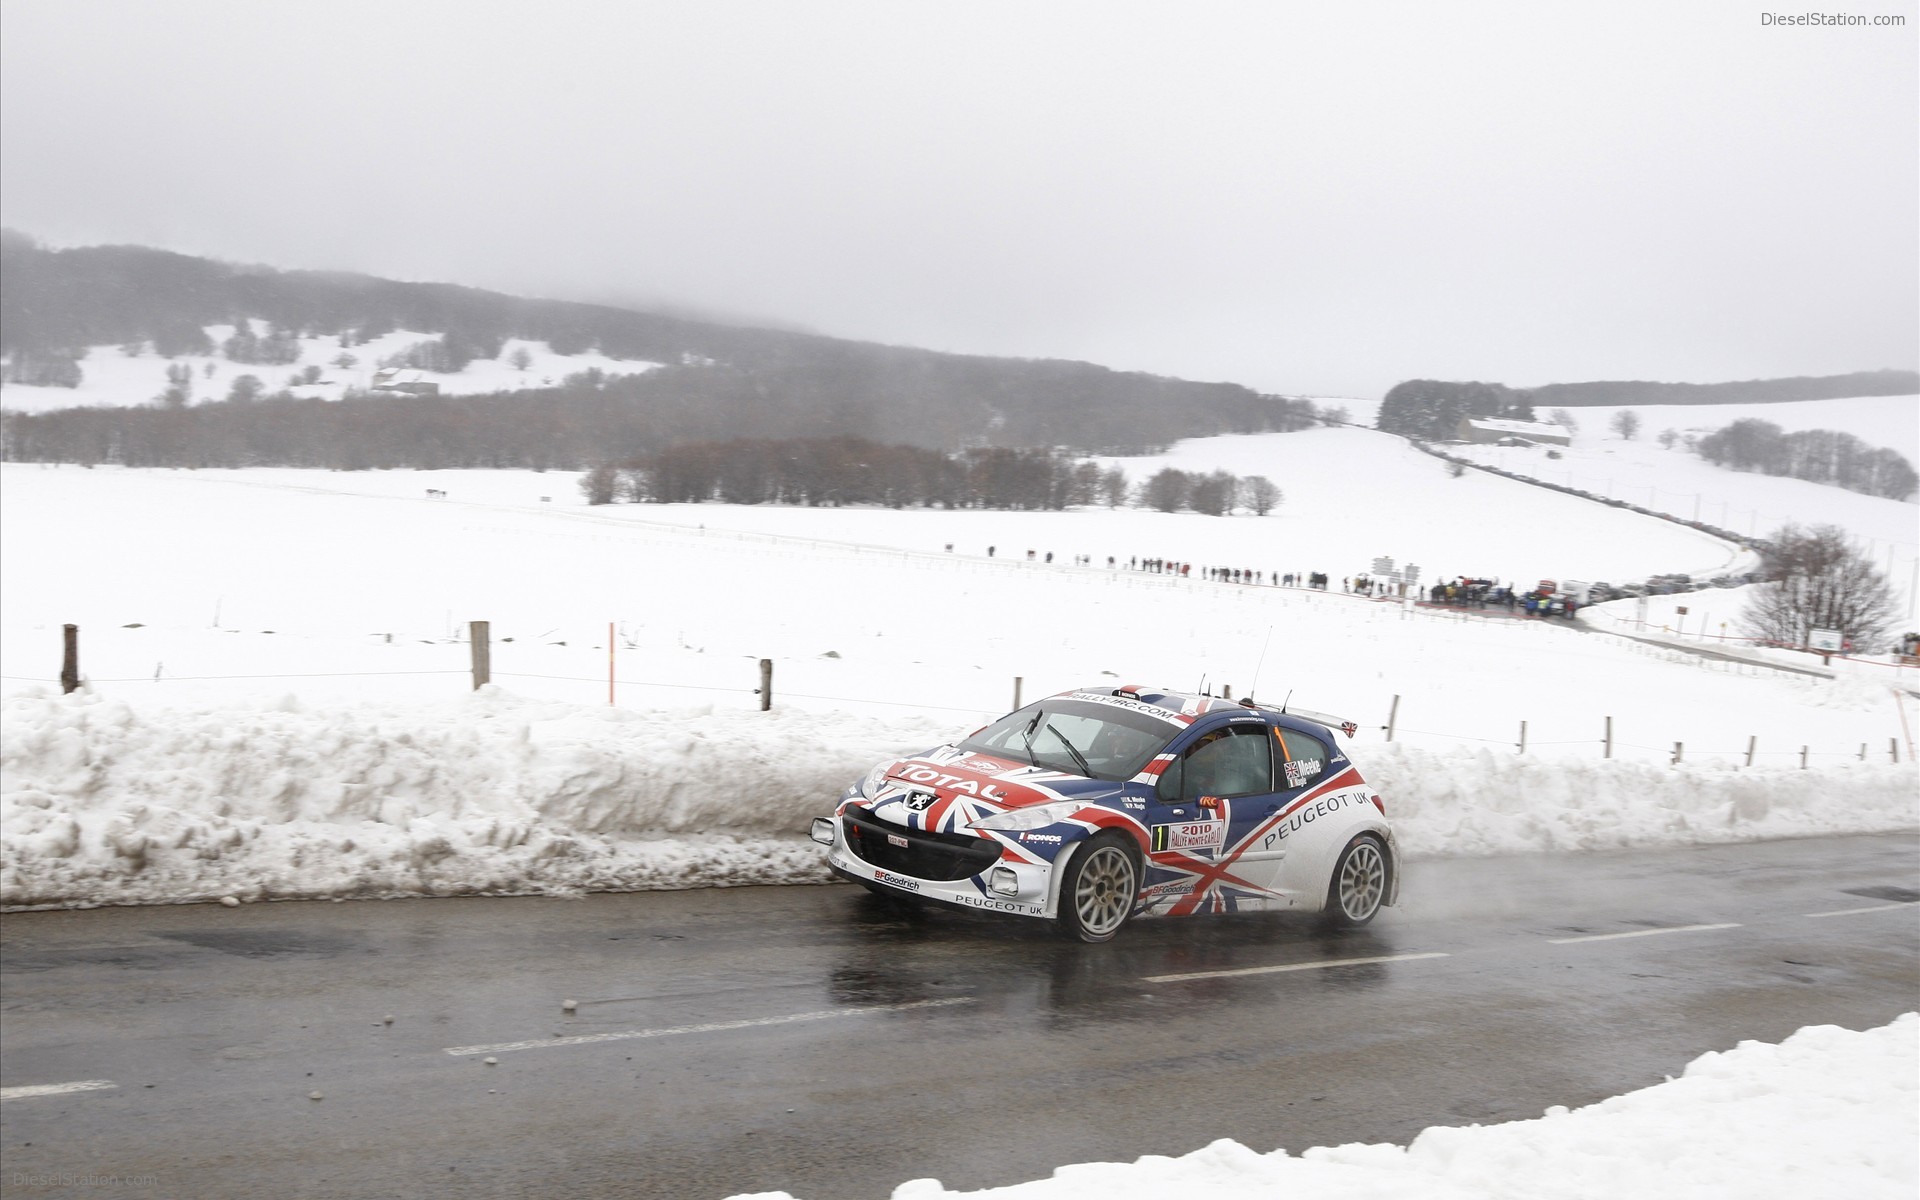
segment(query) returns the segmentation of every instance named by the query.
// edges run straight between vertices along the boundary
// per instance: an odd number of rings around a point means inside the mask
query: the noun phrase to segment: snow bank
[[[1465,857],[1538,852],[1575,852],[1669,845],[1698,845],[1816,835],[1875,832],[1920,827],[1920,776],[1911,765],[1853,763],[1809,769],[1775,768],[1744,770],[1683,764],[1666,766],[1634,761],[1549,759],[1502,750],[1424,750],[1393,745],[1368,748],[1359,760],[1364,774],[1382,795],[1404,852],[1410,857]]]
[[[31,693],[8,700],[0,714],[0,904],[22,906],[181,902],[219,898],[362,897],[488,893],[549,893],[826,880],[821,855],[803,833],[848,781],[875,761],[937,744],[953,736],[952,722],[926,716],[878,718],[800,711],[633,710],[529,700],[490,687],[460,700],[429,704],[304,704],[290,697],[244,705],[139,708],[91,693]],[[1805,834],[1876,831],[1920,826],[1913,768],[1886,766],[1740,772],[1619,762],[1567,762],[1484,751],[1440,752],[1395,746],[1362,748],[1361,767],[1382,791],[1409,856],[1485,855],[1752,840]]]
[[[1147,1156],[1132,1164],[1098,1163],[1061,1167],[1050,1179],[967,1193],[947,1191],[935,1180],[914,1180],[895,1189],[894,1200],[939,1200],[963,1196],[1015,1200],[1130,1200],[1135,1197],[1204,1196],[1212,1200],[1598,1200],[1638,1195],[1675,1200],[1810,1200],[1817,1197],[1906,1200],[1920,1187],[1920,1139],[1916,1139],[1916,1079],[1920,1077],[1920,1015],[1909,1013],[1880,1028],[1858,1033],[1830,1025],[1803,1028],[1778,1045],[1745,1040],[1734,1050],[1700,1056],[1676,1079],[1574,1111],[1555,1106],[1539,1119],[1486,1127],[1428,1128],[1406,1147],[1386,1144],[1314,1148],[1295,1158],[1282,1149],[1264,1155],[1225,1138],[1183,1157]],[[784,1191],[734,1200],[792,1200]]]
[[[911,720],[878,721],[793,711],[715,714],[707,709],[648,712],[524,701],[489,687],[465,700],[436,705],[308,708],[293,700],[244,708],[141,710],[83,693],[9,699],[0,722],[0,902],[10,906],[193,901],[228,895],[255,898],[542,893],[824,880],[828,875],[804,828],[865,764],[941,740]]]

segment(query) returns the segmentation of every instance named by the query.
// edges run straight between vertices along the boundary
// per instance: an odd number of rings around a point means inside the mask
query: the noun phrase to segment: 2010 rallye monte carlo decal
[[[1172,691],[1125,687],[1068,691],[1019,709],[953,744],[877,765],[843,794],[832,816],[815,818],[811,832],[835,873],[881,894],[1054,920],[1065,933],[1091,943],[1111,939],[1131,918],[1270,910],[1321,913],[1334,924],[1363,925],[1396,899],[1399,865],[1384,803],[1336,745],[1335,728],[1352,737],[1355,725],[1321,714]]]

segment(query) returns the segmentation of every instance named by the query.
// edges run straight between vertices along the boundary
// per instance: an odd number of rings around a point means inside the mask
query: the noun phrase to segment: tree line
[[[1378,429],[1425,441],[1442,441],[1455,439],[1461,417],[1534,420],[1535,409],[1557,404],[1550,419],[1571,429],[1576,426],[1567,407],[1597,406],[1764,403],[1863,396],[1902,395],[1920,392],[1920,373],[1885,370],[1832,376],[1802,377],[1710,384],[1677,384],[1629,381],[1552,384],[1517,390],[1503,384],[1416,379],[1398,383],[1383,398],[1376,422]]]
[[[575,374],[558,387],[455,396],[350,391],[338,402],[267,391],[257,376],[241,375],[224,400],[186,405],[175,382],[153,407],[84,407],[36,413],[0,413],[0,459],[23,461],[182,467],[473,468],[585,469],[603,462],[627,462],[683,443],[725,441],[744,428],[771,440],[877,435],[872,441],[954,452],[957,446],[925,445],[926,429],[918,437],[898,436],[904,419],[878,403],[824,410],[817,405],[770,402],[763,377],[718,366],[666,367],[639,375]],[[972,443],[1002,449],[1033,449],[985,433]],[[958,426],[938,432],[937,441],[965,444]],[[1074,447],[1083,452],[1113,452],[1098,447]]]
[[[1281,501],[1280,489],[1262,476],[1239,478],[1226,472],[1192,473],[1166,467],[1135,489],[1122,469],[1058,450],[976,447],[952,453],[850,437],[783,440],[735,439],[680,444],[622,462],[600,464],[584,473],[579,484],[590,504],[714,502],[814,506],[872,505],[961,509],[1057,510],[1072,507],[1139,505],[1169,512],[1182,509],[1223,516],[1239,502],[1263,516]]]
[[[1793,377],[1705,384],[1640,381],[1599,381],[1540,385],[1527,390],[1535,404],[1577,407],[1643,405],[1694,405],[1764,403],[1887,395],[1904,395],[1920,392],[1920,373],[1910,370],[1879,370],[1817,377]]]
[[[1860,493],[1902,501],[1912,498],[1920,487],[1920,478],[1911,462],[1892,449],[1871,447],[1850,433],[1821,429],[1786,432],[1780,426],[1760,419],[1746,417],[1698,439],[1692,446],[1698,454],[1714,465],[1837,486]]]

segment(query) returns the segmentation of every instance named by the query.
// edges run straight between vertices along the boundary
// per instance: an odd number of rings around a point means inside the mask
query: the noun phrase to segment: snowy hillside
[[[1621,439],[1610,427],[1618,408],[1569,409],[1579,424],[1572,444],[1550,459],[1547,447],[1447,445],[1447,452],[1511,472],[1578,489],[1749,536],[1763,537],[1787,522],[1829,522],[1850,530],[1899,587],[1910,586],[1920,535],[1920,505],[1863,495],[1832,486],[1717,467],[1684,448],[1685,434],[1705,435],[1743,418],[1768,421],[1788,431],[1827,429],[1851,433],[1870,446],[1892,448],[1912,462],[1920,462],[1920,396],[1889,396],[1761,405],[1642,407],[1634,409],[1642,423],[1636,439]],[[1671,448],[1663,448],[1657,439],[1669,428],[1679,435]]]
[[[348,390],[373,388],[381,362],[439,335],[404,331],[389,333],[360,345],[343,346],[337,336],[299,338],[299,359],[289,364],[265,365],[234,362],[219,354],[160,357],[148,343],[132,356],[116,346],[93,346],[81,361],[82,383],[76,388],[22,386],[11,382],[0,384],[0,408],[28,413],[78,406],[125,407],[152,404],[169,388],[169,366],[188,368],[193,403],[224,399],[238,376],[254,375],[270,393],[285,387],[298,396],[337,399]],[[592,352],[570,355],[554,354],[545,343],[508,338],[497,358],[472,360],[460,372],[445,373],[403,369],[392,377],[399,382],[433,382],[443,394],[468,394],[557,386],[566,375],[594,369],[610,374],[638,374],[659,364],[617,360]],[[209,338],[217,347],[235,332],[233,325],[205,326]],[[319,382],[299,383],[308,367],[321,369]],[[256,335],[267,333],[265,322],[252,322]]]

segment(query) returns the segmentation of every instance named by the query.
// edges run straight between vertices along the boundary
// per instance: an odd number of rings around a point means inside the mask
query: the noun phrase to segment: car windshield
[[[1010,713],[961,743],[962,748],[1101,780],[1120,781],[1131,778],[1180,731],[1180,727],[1150,715],[1067,697],[1053,697]]]

